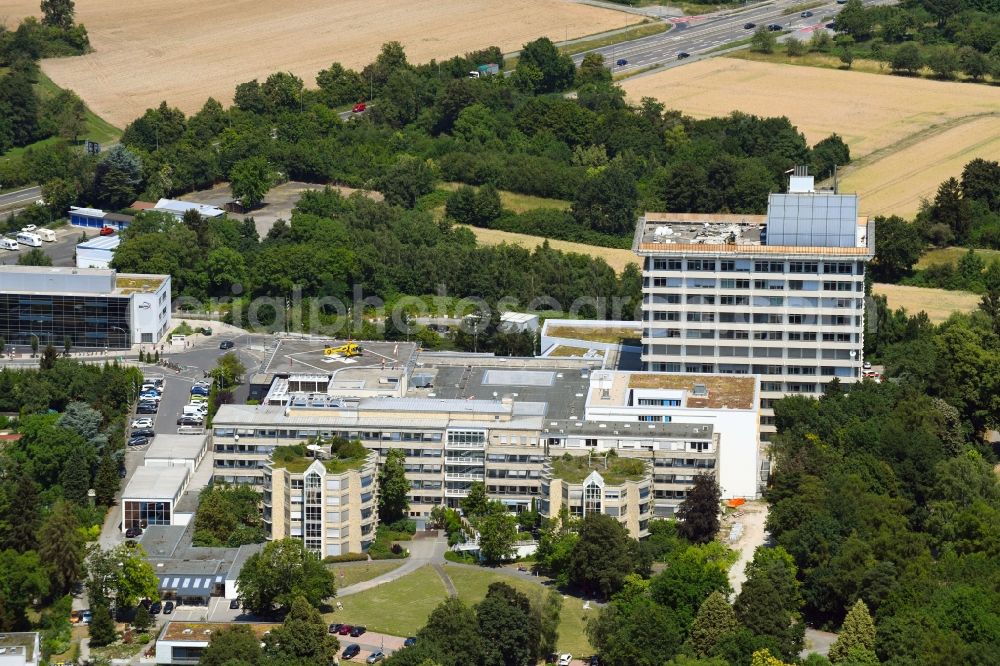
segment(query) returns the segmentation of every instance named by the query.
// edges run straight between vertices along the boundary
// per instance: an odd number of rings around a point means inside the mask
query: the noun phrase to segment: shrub
[[[344,553],[344,554],[333,556],[326,556],[323,560],[324,563],[328,564],[344,562],[363,561],[367,561],[369,556],[365,553]]]

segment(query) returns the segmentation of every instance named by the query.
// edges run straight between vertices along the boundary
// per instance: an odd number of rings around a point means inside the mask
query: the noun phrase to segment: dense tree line
[[[439,63],[412,66],[398,43],[387,43],[374,62],[358,73],[336,63],[319,73],[314,89],[292,74],[280,73],[236,86],[235,105],[228,110],[212,99],[190,118],[163,103],[127,126],[122,142],[142,160],[144,195],[151,198],[195,189],[227,178],[258,185],[279,176],[315,182],[331,182],[382,190],[391,203],[411,207],[441,179],[573,201],[569,226],[612,235],[631,234],[636,211],[644,207],[674,210],[761,212],[768,193],[782,188],[785,172],[791,165],[811,163],[812,151],[786,118],[763,119],[741,114],[698,122],[647,99],[638,110],[626,106],[622,91],[604,76],[580,71],[545,38],[524,46],[513,76],[468,78],[467,72],[481,62],[503,63],[496,47]],[[344,123],[336,122],[335,112],[347,104],[371,96],[369,111]],[[576,99],[556,94],[577,86]],[[591,59],[591,70],[606,72],[602,64]]]
[[[849,0],[835,18],[836,29],[848,38],[839,45],[853,54],[872,58],[889,64],[894,72],[913,75],[927,65],[939,78],[952,79],[960,71],[973,80],[981,80],[990,74],[995,80],[1000,73],[1000,8],[995,0],[917,0],[891,5],[865,5],[859,0]]]
[[[14,419],[2,418],[2,426],[21,435],[19,440],[6,443],[0,454],[0,477],[4,482],[0,491],[0,631],[41,630],[44,654],[66,651],[70,640],[69,609],[71,588],[85,577],[85,540],[96,539],[107,507],[113,502],[120,485],[119,466],[124,447],[125,416],[142,380],[137,370],[113,365],[86,365],[58,357],[51,347],[43,354],[40,370],[0,370],[0,411],[19,415]],[[95,489],[96,506],[90,507],[89,489]]]
[[[478,246],[470,231],[435,221],[429,213],[404,209],[356,195],[346,199],[330,189],[303,194],[290,223],[278,222],[260,243],[252,221],[214,220],[210,223],[192,212],[181,221],[168,215],[144,212],[124,232],[113,263],[120,271],[171,273],[176,294],[195,297],[243,295],[247,297],[265,296],[280,299],[276,306],[258,312],[268,325],[280,314],[284,297],[299,288],[303,298],[334,297],[349,302],[357,289],[364,295],[387,299],[395,294],[427,294],[443,285],[450,297],[479,297],[492,304],[507,296],[526,304],[536,298],[550,297],[567,307],[576,299],[585,296],[610,300],[616,296],[626,296],[625,316],[632,316],[639,297],[640,283],[637,270],[627,271],[619,278],[603,260],[555,251],[545,245],[533,250],[504,245],[493,247]],[[496,340],[498,345],[514,343],[497,330],[499,313],[493,312],[496,321],[483,322],[478,341]],[[332,306],[312,316],[305,307],[303,328],[338,315]],[[597,313],[593,304],[587,304],[582,312]],[[321,321],[307,321],[317,315]]]
[[[779,435],[771,447],[777,461],[768,498],[771,508],[767,526],[777,543],[789,552],[797,566],[805,618],[817,626],[846,626],[845,612],[860,600],[873,615],[877,638],[873,647],[879,658],[889,664],[994,663],[1000,638],[996,526],[1000,502],[1000,487],[993,469],[997,453],[982,440],[986,430],[1000,424],[1000,411],[996,399],[1000,386],[1000,292],[985,295],[981,312],[956,316],[936,327],[923,316],[908,319],[901,311],[879,318],[873,344],[885,364],[888,381],[878,384],[867,381],[846,391],[835,385],[818,401],[793,396],[777,403],[775,410]]]

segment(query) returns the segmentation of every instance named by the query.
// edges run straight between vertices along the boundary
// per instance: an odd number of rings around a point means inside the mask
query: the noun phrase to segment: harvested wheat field
[[[638,263],[637,257],[631,250],[603,247],[573,242],[557,240],[548,240],[550,246],[554,249],[567,252],[587,255],[604,259],[615,272],[620,274],[629,263]],[[533,249],[547,240],[543,237],[471,226],[466,226],[476,237],[478,242],[483,245],[498,245],[504,243]]]
[[[759,62],[733,58],[714,58],[627,81],[622,85],[633,102],[650,95],[699,119],[738,110],[762,116],[788,116],[811,144],[835,132],[844,138],[856,163],[842,170],[841,191],[860,193],[863,214],[895,213],[909,216],[915,211],[921,197],[931,195],[942,180],[959,174],[964,163],[976,156],[997,158],[1000,154],[1000,87]]]
[[[236,83],[266,76],[275,71],[291,71],[313,86],[316,72],[336,61],[356,69],[372,61],[382,43],[396,39],[404,45],[411,62],[425,62],[496,44],[507,53],[538,36],[549,35],[558,40],[625,26],[628,14],[564,0],[425,0],[404,3],[397,0],[299,0],[293,3],[240,0],[207,3],[201,0],[89,0],[77,3],[77,20],[86,25],[95,52],[86,56],[45,61],[42,68],[58,85],[75,90],[96,114],[121,127],[163,99],[189,113],[198,110],[209,95],[228,103]],[[8,18],[39,14],[39,0],[8,0],[3,11]]]
[[[950,177],[959,175],[967,162],[976,157],[994,160],[1000,159],[1000,114],[973,119],[938,132],[931,132],[923,139],[882,156],[875,155],[845,169],[841,184],[842,191],[862,193],[861,212],[871,215],[894,214],[909,217],[917,212],[921,199],[932,199],[940,183]]]
[[[954,312],[970,312],[977,309],[981,297],[970,292],[877,283],[873,285],[874,293],[886,296],[888,305],[891,309],[905,308],[911,316],[924,310],[932,322],[938,323],[944,321]]]

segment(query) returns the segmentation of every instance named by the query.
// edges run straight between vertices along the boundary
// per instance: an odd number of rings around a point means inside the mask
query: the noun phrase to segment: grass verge
[[[385,560],[360,563],[338,563],[330,564],[329,568],[335,575],[337,588],[341,589],[352,585],[370,580],[394,570],[403,564],[403,560]]]
[[[571,202],[559,199],[534,196],[499,189],[500,200],[503,207],[516,213],[521,213],[542,208],[562,210],[570,210]],[[454,182],[444,182],[438,185],[438,189],[450,192],[457,190],[464,183]],[[473,186],[477,191],[479,187]]]
[[[628,41],[663,33],[671,28],[672,24],[660,22],[654,23],[645,23],[621,32],[568,44],[559,48],[563,54],[572,55]]]
[[[706,53],[710,54],[744,46],[749,46],[753,40],[752,36],[744,39],[736,40],[720,45],[709,50]]]
[[[814,0],[814,1],[797,4],[787,8],[783,11],[783,15],[788,15],[797,14],[826,4],[821,0]]]
[[[959,247],[950,247],[930,250],[923,254],[914,267],[919,270],[925,269],[932,265],[939,264],[956,264],[961,258],[967,254],[969,248]],[[975,254],[979,256],[988,264],[1000,256],[1000,250],[982,249],[975,249]]]
[[[459,225],[469,229],[476,237],[478,243],[485,245],[498,245],[504,243],[521,246],[529,249],[533,249],[547,241],[553,249],[596,257],[603,258],[616,273],[621,273],[629,263],[639,263],[634,253],[627,249],[610,248],[567,241],[549,240],[543,237],[471,226]]]
[[[397,580],[376,587],[361,594],[349,595],[338,599],[343,606],[343,610],[324,615],[326,621],[365,625],[370,630],[397,636],[411,636],[424,626],[429,615],[439,603],[447,597],[443,583],[435,571],[429,566],[424,566]]]
[[[82,138],[102,143],[116,141],[121,135],[123,131],[96,115],[87,107],[85,117],[85,128]],[[41,97],[49,97],[58,93],[60,89],[49,77],[39,70],[36,89]]]

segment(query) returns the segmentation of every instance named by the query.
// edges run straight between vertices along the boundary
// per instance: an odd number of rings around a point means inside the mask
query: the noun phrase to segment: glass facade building
[[[10,344],[29,346],[36,337],[41,348],[49,344],[61,348],[68,339],[74,348],[125,348],[132,345],[130,330],[130,301],[129,297],[78,295],[0,293],[0,335]]]

